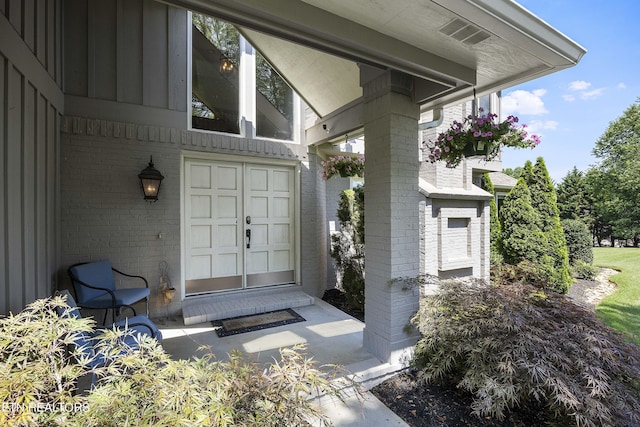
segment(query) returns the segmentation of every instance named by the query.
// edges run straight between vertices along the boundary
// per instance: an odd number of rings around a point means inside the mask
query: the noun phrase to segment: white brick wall
[[[416,277],[419,271],[418,196],[418,108],[408,95],[408,77],[395,73],[387,73],[364,86],[365,97],[366,183],[365,189],[366,209],[365,233],[366,237],[366,291],[364,346],[383,361],[397,362],[406,348],[414,344],[414,337],[408,336],[403,329],[418,306],[418,297],[414,292],[405,290],[399,285],[390,285],[390,280],[402,277]]]
[[[159,263],[163,260],[167,261],[172,285],[180,290],[181,265],[180,242],[180,155],[184,150],[247,156],[248,161],[264,158],[301,161],[301,205],[302,282],[305,291],[315,296],[324,289],[326,281],[326,251],[323,216],[324,208],[324,190],[314,162],[309,160],[304,146],[268,141],[261,141],[217,134],[74,117],[64,117],[61,126],[61,260],[64,271],[63,283],[69,286],[65,268],[74,263],[108,258],[112,264],[123,271],[143,275],[148,279],[152,290],[151,309],[153,317],[179,313],[181,304],[179,292],[170,307],[165,306],[158,294]],[[144,201],[137,175],[148,163],[152,154],[155,166],[165,177],[162,183],[158,202],[150,204]],[[163,239],[157,239],[158,232],[163,234]]]
[[[316,155],[310,153],[308,162],[303,162],[301,182],[301,250],[302,283],[304,291],[311,295],[321,297],[326,287],[327,279],[327,268],[328,258],[326,222],[326,199],[324,182],[319,172],[320,164]]]
[[[467,200],[432,199],[423,197],[424,206],[420,220],[424,248],[421,254],[421,273],[439,276],[443,278],[472,276],[482,278],[488,278],[489,272],[489,248],[488,201]],[[459,225],[460,220],[468,220],[468,227],[464,231],[459,228],[449,228],[450,224]]]
[[[489,278],[489,239],[488,202],[479,200],[457,200],[453,197],[434,199],[420,197],[424,206],[420,211],[421,241],[421,273],[436,275],[444,278],[469,276]],[[488,164],[474,159],[464,160],[457,168],[448,168],[444,162],[422,162],[420,166],[420,176],[439,190],[445,192],[449,191],[459,193],[472,189],[473,166],[493,168],[497,164]],[[422,141],[435,139],[438,133],[447,130],[454,120],[461,121],[471,110],[470,102],[449,107],[444,110],[443,123],[439,126],[422,132]],[[453,218],[452,225],[463,219],[468,221],[468,227],[464,230],[457,228],[449,228],[449,218]]]

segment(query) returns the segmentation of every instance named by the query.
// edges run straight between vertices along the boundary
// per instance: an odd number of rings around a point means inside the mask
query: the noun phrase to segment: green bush
[[[591,264],[593,261],[593,240],[591,232],[585,223],[581,220],[565,219],[561,223],[566,239],[569,257],[569,261],[571,265],[575,265],[577,261],[581,261],[587,264]]]
[[[439,292],[422,300],[420,310],[412,321],[422,335],[415,348],[413,365],[422,380],[429,382],[453,381],[461,388],[473,393],[472,409],[477,416],[491,416],[503,419],[509,409],[517,406],[543,404],[556,425],[596,426],[633,425],[640,423],[640,348],[626,342],[619,333],[605,326],[591,313],[570,302],[564,295],[549,293],[528,285],[510,286],[448,281],[442,283]]]
[[[541,289],[550,289],[549,284],[549,279],[554,273],[553,268],[550,262],[543,263],[533,262],[528,260],[524,260],[515,265],[507,264],[492,267],[492,279],[494,284],[505,285],[529,285]]]
[[[539,227],[539,216],[531,204],[531,194],[524,180],[520,178],[517,183],[504,199],[500,212],[500,242],[501,252],[505,261],[510,264],[517,264],[523,259],[534,261],[540,260],[545,255],[546,239]]]
[[[332,242],[331,255],[335,262],[338,278],[338,287],[344,292],[347,303],[358,310],[364,310],[365,293],[364,212],[364,192],[361,185],[354,190],[344,190],[341,194],[337,214],[340,224],[340,230],[331,237]]]
[[[566,293],[572,282],[569,270],[569,262],[567,246],[564,233],[561,225],[555,189],[550,177],[543,158],[539,156],[526,181],[531,194],[531,202],[539,217],[539,226],[546,239],[546,255],[550,257],[553,267],[554,274],[550,277],[550,286],[555,292]]]
[[[64,303],[60,297],[35,302],[18,315],[0,319],[0,399],[4,404],[0,417],[0,425],[57,426],[175,426],[179,425],[246,426],[309,426],[311,422],[324,425],[330,423],[309,397],[325,394],[341,399],[340,384],[331,381],[340,371],[334,367],[325,367],[322,371],[312,360],[305,357],[300,347],[281,349],[281,360],[267,367],[249,360],[238,351],[231,354],[228,362],[215,361],[212,355],[186,360],[172,360],[154,339],[139,337],[139,349],[124,349],[118,344],[122,335],[129,332],[108,330],[99,337],[96,344],[112,361],[107,367],[96,370],[96,387],[81,394],[76,389],[77,379],[90,372],[86,360],[67,353],[65,349],[77,331],[91,331],[93,323],[90,319],[61,318],[53,311]]]
[[[580,279],[590,280],[594,280],[596,278],[598,271],[596,267],[581,260],[577,260],[574,265],[571,266],[572,273],[573,277]]]

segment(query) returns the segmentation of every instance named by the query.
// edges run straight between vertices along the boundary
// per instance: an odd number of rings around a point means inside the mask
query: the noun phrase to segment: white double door
[[[295,193],[294,168],[290,167],[233,162],[185,159],[184,195],[185,265],[185,295],[255,287],[295,283]]]

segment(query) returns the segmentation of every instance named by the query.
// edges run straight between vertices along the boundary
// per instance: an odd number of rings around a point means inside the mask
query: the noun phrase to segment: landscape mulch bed
[[[389,379],[370,390],[378,399],[412,427],[466,427],[470,426],[487,427],[540,427],[548,424],[543,407],[529,407],[517,408],[509,413],[502,422],[489,417],[481,418],[474,415],[470,407],[472,400],[472,395],[454,387],[421,384],[411,372],[404,372]]]
[[[516,408],[510,411],[502,421],[488,417],[480,418],[472,414],[471,406],[472,395],[462,390],[458,389],[452,384],[445,386],[420,383],[411,371],[407,371],[391,378],[370,390],[375,396],[408,424],[412,427],[538,427],[551,424],[551,419],[547,415],[542,404],[538,406],[528,406]],[[364,313],[348,305],[342,292],[336,289],[332,289],[325,292],[323,300],[356,318],[364,322]],[[577,303],[585,304],[585,291],[599,284],[594,281],[581,281],[580,286],[576,286],[570,294],[571,298]]]

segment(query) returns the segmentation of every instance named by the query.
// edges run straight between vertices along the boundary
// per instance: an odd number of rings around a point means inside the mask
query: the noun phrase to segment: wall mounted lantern
[[[144,195],[144,200],[150,202],[155,202],[158,200],[158,196],[161,182],[164,177],[158,170],[154,168],[154,165],[152,160],[152,156],[150,156],[150,161],[148,165],[138,176],[139,177]]]

